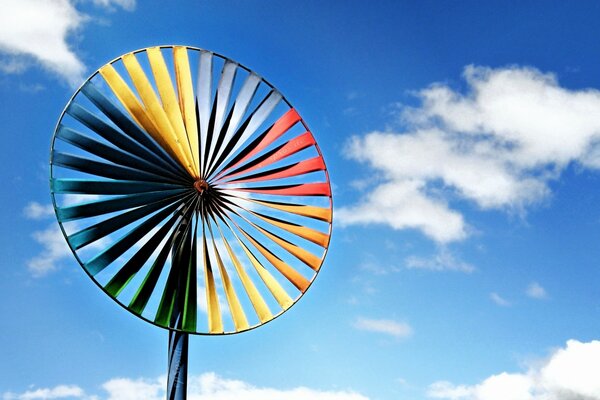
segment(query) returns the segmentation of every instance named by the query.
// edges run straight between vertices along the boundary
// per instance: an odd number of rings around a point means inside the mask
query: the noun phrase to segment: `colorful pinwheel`
[[[53,137],[51,156],[51,192],[59,224],[77,260],[98,286],[129,311],[150,322],[173,331],[202,334],[237,333],[264,324],[287,310],[304,294],[319,271],[330,240],[332,211],[330,183],[325,164],[315,139],[298,112],[271,84],[241,64],[209,51],[184,46],[162,46],[127,53],[102,67],[80,87],[64,110]]]

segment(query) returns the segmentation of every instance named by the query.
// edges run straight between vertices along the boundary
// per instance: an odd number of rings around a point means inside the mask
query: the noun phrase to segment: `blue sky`
[[[2,213],[0,287],[0,399],[151,399],[164,397],[162,378],[166,370],[167,333],[121,310],[90,281],[67,250],[49,206],[48,156],[53,127],[76,86],[101,65],[128,51],[161,44],[183,44],[213,50],[249,66],[277,86],[302,114],[318,140],[334,184],[334,227],[330,250],[315,285],[290,312],[258,330],[226,337],[191,337],[190,356],[191,398],[342,399],[475,399],[600,399],[600,381],[591,371],[600,371],[600,268],[600,46],[597,23],[600,7],[596,2],[376,2],[173,2],[122,0],[30,0],[17,2],[0,0],[0,116],[3,133],[0,207]]]

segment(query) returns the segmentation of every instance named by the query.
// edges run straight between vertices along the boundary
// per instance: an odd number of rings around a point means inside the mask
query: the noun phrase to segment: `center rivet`
[[[202,194],[209,189],[209,186],[207,182],[203,179],[199,179],[195,181],[193,187],[201,194]]]

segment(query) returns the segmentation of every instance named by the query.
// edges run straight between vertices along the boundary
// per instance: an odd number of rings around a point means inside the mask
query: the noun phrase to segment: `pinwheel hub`
[[[209,186],[207,182],[203,179],[199,179],[194,182],[194,188],[198,191],[200,195],[202,195],[209,190]]]

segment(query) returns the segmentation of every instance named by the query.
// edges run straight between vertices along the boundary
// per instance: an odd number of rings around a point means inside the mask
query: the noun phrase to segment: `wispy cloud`
[[[95,5],[107,8],[112,10],[116,6],[120,7],[128,11],[133,11],[136,6],[136,0],[92,0]]]
[[[389,262],[385,262],[380,259],[382,257],[378,257],[371,253],[364,253],[361,261],[358,265],[360,270],[366,272],[369,276],[378,275],[386,275],[390,273],[399,272],[400,269],[396,266]]]
[[[27,260],[26,264],[29,271],[34,278],[39,278],[59,269],[61,260],[71,256],[71,252],[61,231],[57,223],[52,223],[44,229],[35,230],[31,235],[34,241],[41,247],[41,251],[35,256]],[[36,220],[49,220],[54,214],[54,210],[51,204],[46,205],[36,202],[30,202],[23,208],[23,214],[27,219]]]
[[[28,65],[24,60],[12,57],[9,57],[3,60],[0,60],[0,72],[8,74],[18,74],[23,72],[27,69]]]
[[[542,362],[530,367],[528,371],[523,373],[512,373],[504,372],[488,377],[480,383],[473,385],[458,385],[445,381],[439,381],[430,385],[427,394],[430,398],[457,400],[591,400],[600,400],[600,381],[597,374],[600,369],[600,341],[594,341],[583,343],[576,340],[568,340],[566,347],[553,352],[549,358]]]
[[[40,400],[70,398],[82,399],[87,398],[84,391],[81,387],[74,385],[59,385],[52,388],[45,388],[31,389],[19,394],[7,392],[3,394],[3,400]]]
[[[188,398],[192,400],[226,400],[230,399],[261,400],[367,400],[369,398],[352,390],[322,390],[303,387],[284,389],[265,387],[259,387],[243,381],[225,378],[209,371],[197,376],[188,377]],[[68,398],[86,400],[161,400],[165,399],[166,376],[153,379],[114,378],[101,385],[104,392],[101,396],[88,394],[78,386],[58,386],[54,388],[30,390],[22,393],[3,393],[3,400],[24,400]]]
[[[443,84],[434,84],[416,94],[421,103],[418,107],[402,107],[397,115],[404,129],[383,132],[375,131],[352,138],[347,144],[345,154],[349,158],[370,166],[371,182],[379,182],[357,203],[338,209],[337,216],[342,225],[367,224],[384,224],[396,229],[417,229],[436,242],[445,243],[466,239],[471,230],[461,211],[452,205],[455,200],[467,201],[483,210],[495,209],[523,213],[531,206],[545,199],[550,193],[549,182],[558,178],[562,170],[572,163],[593,170],[600,168],[600,115],[591,111],[600,108],[600,92],[596,90],[570,90],[559,85],[555,76],[529,67],[492,68],[469,66],[463,70],[468,89],[463,93]]]
[[[86,69],[84,63],[76,53],[69,42],[75,32],[79,31],[91,18],[75,8],[76,0],[0,0],[0,51],[4,56],[0,61],[0,72],[7,73],[21,73],[32,65],[37,63],[60,77],[73,86],[82,82]],[[95,4],[109,9],[116,5],[127,10],[132,10],[135,6],[135,0],[94,0]]]
[[[58,270],[60,266],[60,261],[71,256],[71,252],[63,235],[57,223],[55,223],[43,230],[39,230],[32,233],[32,238],[41,246],[42,250],[39,254],[31,258],[27,262],[27,267],[33,277],[38,278],[45,276],[54,271]]]
[[[360,317],[355,321],[353,326],[357,329],[372,332],[384,334],[399,338],[404,338],[412,336],[413,332],[413,328],[408,323],[387,319],[373,319]]]
[[[455,271],[469,273],[475,271],[475,267],[472,265],[464,261],[459,259],[446,248],[442,248],[435,254],[429,257],[425,257],[411,256],[406,258],[405,263],[406,268],[411,269],[420,269],[434,271]]]
[[[547,291],[540,284],[536,282],[531,282],[533,283],[530,283],[526,290],[526,295],[531,298],[540,300],[545,299],[548,297]]]
[[[490,299],[496,304],[503,307],[508,307],[512,305],[512,303],[501,296],[497,293],[496,292],[492,292],[491,294],[490,292]]]
[[[26,218],[36,220],[44,219],[50,216],[54,215],[54,210],[51,204],[42,204],[34,201],[28,203],[24,209],[23,212]]]
[[[33,277],[40,278],[60,269],[61,262],[66,259],[72,259],[72,253],[62,232],[58,224],[55,222],[49,225],[44,229],[35,230],[31,235],[34,241],[38,243],[42,250],[35,256],[27,260],[27,267]],[[54,219],[54,209],[52,205],[48,204],[43,204],[33,201],[27,204],[23,210],[23,215],[28,219],[41,221]],[[63,196],[61,206],[69,206],[94,201],[100,197],[97,195],[91,195],[69,194]],[[103,237],[86,246],[86,249],[93,250],[97,250],[107,246],[111,243],[111,239],[107,237]],[[78,221],[69,221],[70,229],[67,230],[68,235],[81,229],[79,225]],[[147,241],[150,237],[145,237],[143,240]]]

